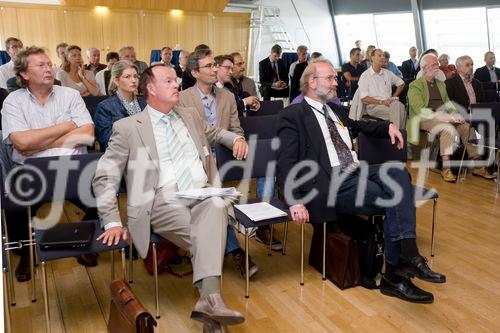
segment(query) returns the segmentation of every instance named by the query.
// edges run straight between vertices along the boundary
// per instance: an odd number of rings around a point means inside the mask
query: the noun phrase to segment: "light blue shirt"
[[[402,77],[402,73],[401,72],[398,68],[393,62],[389,61],[386,67],[386,69],[392,72],[396,75],[400,77]]]
[[[211,92],[209,95],[205,95],[195,84],[195,86],[200,96],[202,103],[204,107],[205,119],[208,124],[214,127],[217,126],[217,107],[215,89],[213,86]]]

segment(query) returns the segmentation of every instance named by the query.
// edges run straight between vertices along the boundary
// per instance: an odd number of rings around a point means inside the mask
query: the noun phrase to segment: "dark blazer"
[[[183,72],[183,71],[179,64],[178,64],[174,66],[174,69],[178,78],[182,78]]]
[[[230,82],[224,83],[224,87],[233,94],[235,99],[239,117],[243,117],[246,110],[246,108],[243,99],[249,96],[249,94],[245,92],[243,92],[243,94],[238,93],[235,86]],[[248,95],[246,96],[242,95],[244,94]]]
[[[306,204],[309,214],[311,223],[319,223],[336,220],[336,213],[333,207],[328,208],[327,203],[332,169],[330,163],[325,142],[318,122],[309,104],[305,100],[298,104],[290,105],[278,114],[278,127],[277,134],[281,143],[278,152],[278,177],[282,192],[286,194],[288,189],[298,202],[286,202],[290,205],[301,202],[304,197],[312,190],[318,191],[318,195]],[[330,107],[348,129],[353,140],[362,131],[376,137],[388,137],[389,122],[381,121],[355,121],[349,118],[347,112],[340,106],[329,103]],[[314,177],[310,177],[306,182],[295,188],[287,189],[285,181],[292,168],[298,163],[303,161],[311,161],[318,164],[318,172]],[[295,179],[299,178],[310,172],[310,168],[304,167],[299,170]]]
[[[455,102],[468,109],[470,105],[470,100],[461,77],[458,74],[445,81],[447,93],[450,100]],[[477,80],[473,78],[472,80],[472,84],[476,97],[476,103],[480,103],[485,101],[484,92],[482,88],[481,83]]]
[[[183,72],[181,78],[182,76],[182,83],[181,87],[183,91],[184,90],[188,89],[196,84],[196,79],[192,77],[192,76],[187,69],[186,71]]]
[[[402,62],[401,71],[403,76],[403,80],[404,80],[406,85],[407,85],[411,82],[416,79],[416,76],[418,72],[417,69],[414,68],[413,63],[411,59]]]
[[[101,151],[104,152],[108,146],[108,142],[111,136],[114,122],[121,119],[129,116],[125,108],[117,95],[113,95],[98,104],[94,117],[94,121],[96,136],[100,146]],[[141,96],[137,96],[138,102],[143,111],[147,104]]]
[[[298,63],[295,68],[294,72],[291,78],[290,85],[290,101],[293,101],[297,96],[301,94],[300,87],[300,78],[308,64],[307,60],[306,62]]]
[[[271,62],[269,58],[265,58],[259,62],[259,78],[261,87],[267,87],[273,85],[273,73],[272,66]],[[284,62],[282,59],[278,59],[277,63],[279,79],[284,82],[288,84],[289,82],[288,76],[288,72]]]
[[[491,82],[491,79],[488,68],[485,66],[484,66],[477,69],[476,70],[474,74],[474,78],[479,81],[482,82]],[[497,79],[500,80],[500,69],[495,67],[495,72],[497,76]]]

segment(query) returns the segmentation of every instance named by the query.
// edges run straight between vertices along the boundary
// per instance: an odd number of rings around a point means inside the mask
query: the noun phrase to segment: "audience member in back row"
[[[62,66],[64,61],[66,50],[66,49],[68,46],[69,45],[65,42],[61,42],[63,43],[59,43],[56,47],[56,50],[57,56],[60,60],[61,61],[60,64],[56,65],[55,68],[56,72],[55,70],[56,75],[58,71],[62,69]]]
[[[371,56],[372,58],[372,53],[376,48],[377,47],[373,45],[369,45],[366,50],[364,55],[364,59],[361,62],[361,64],[365,66],[367,68],[371,67],[372,63]]]
[[[384,51],[384,63],[383,68],[386,68],[397,76],[401,78],[403,78],[401,71],[398,68],[394,63],[390,61],[390,54],[388,51]]]
[[[406,111],[404,106],[398,99],[399,94],[403,91],[405,85],[402,79],[382,67],[385,60],[382,49],[375,49],[371,54],[372,66],[361,75],[358,88],[362,102],[367,105],[367,114],[372,117],[390,121],[398,128],[405,128],[406,122]],[[392,94],[392,86],[396,85],[396,90]]]
[[[126,47],[122,47],[119,51],[120,60],[127,60],[133,63],[137,68],[139,75],[149,66],[144,62],[139,60],[137,60],[135,50],[133,46],[124,46]]]
[[[0,88],[7,89],[7,81],[11,78],[15,76],[14,66],[14,62],[16,57],[19,52],[23,47],[23,43],[19,39],[12,37],[8,37],[5,42],[5,48],[11,59],[9,62],[0,66]]]
[[[44,49],[32,46],[25,49],[18,54],[15,63],[15,71],[18,83],[22,88],[9,94],[5,100],[2,110],[2,138],[4,143],[13,146],[12,159],[15,164],[23,164],[26,157],[38,157],[83,154],[87,152],[86,146],[94,142],[94,128],[91,117],[78,91],[73,89],[54,85],[54,68]],[[29,269],[28,251],[23,251],[16,275],[20,281],[30,280]],[[28,229],[23,223],[27,219],[21,219],[9,225],[20,229],[10,233],[12,240],[27,239],[25,234]],[[95,256],[91,255],[78,257],[78,262],[87,266],[95,266],[97,262]],[[97,218],[95,209],[86,209],[87,218]]]
[[[289,79],[291,79],[294,73],[295,66],[300,63],[303,63],[307,61],[307,55],[308,49],[305,45],[301,45],[297,47],[297,50],[298,60],[294,62],[290,65],[289,72]]]
[[[306,46],[302,45],[297,48],[298,60],[291,64],[289,73],[290,91],[290,102],[299,95],[301,94],[300,87],[298,81],[303,72],[303,71],[307,65],[307,52],[308,50]],[[298,80],[293,79],[298,77]]]
[[[237,52],[231,54],[234,62],[233,71],[231,82],[241,99],[250,96],[258,96],[257,93],[255,81],[245,76],[245,62],[241,54]]]
[[[441,175],[444,181],[451,182],[456,181],[456,177],[452,172],[450,166],[450,158],[453,153],[455,137],[459,135],[466,148],[470,159],[476,159],[480,157],[476,146],[467,143],[468,135],[471,139],[475,138],[475,132],[451,103],[444,82],[436,78],[439,72],[439,66],[437,57],[433,54],[427,54],[422,57],[421,62],[422,76],[410,84],[408,94],[409,110],[410,114],[407,127],[408,131],[408,141],[413,144],[419,144],[419,133],[421,129],[439,136],[440,151],[443,163]],[[472,173],[487,178],[492,177],[485,168],[475,168]]]
[[[278,174],[285,197],[293,220],[298,223],[333,224],[337,219],[337,214],[353,214],[373,215],[385,211],[386,217],[384,224],[384,243],[385,271],[380,283],[380,291],[386,295],[417,303],[432,303],[434,299],[432,294],[414,285],[410,278],[415,277],[429,282],[443,283],[447,280],[445,276],[430,269],[425,258],[420,255],[416,240],[416,213],[414,193],[409,172],[404,167],[390,167],[383,172],[380,165],[370,165],[366,171],[360,170],[356,152],[352,148],[352,140],[360,132],[393,141],[400,150],[404,144],[402,135],[395,125],[385,121],[355,121],[350,119],[341,107],[328,103],[328,100],[334,97],[336,92],[336,74],[330,61],[323,60],[309,65],[304,72],[300,83],[306,99],[300,104],[290,105],[278,115],[278,133],[281,143],[278,153]],[[394,188],[391,183],[396,185],[400,193],[396,194]]]
[[[440,55],[438,59],[439,63],[439,68],[445,75],[447,80],[448,79],[449,79],[455,75],[457,71],[455,65],[451,64],[449,64],[449,59],[450,59],[448,55],[444,53]]]
[[[86,50],[86,52],[87,58],[89,62],[88,64],[84,65],[84,69],[90,71],[95,75],[100,71],[106,68],[106,65],[100,63],[100,50],[96,48],[90,48]]]
[[[95,95],[95,96],[99,94],[94,74],[90,71],[83,68],[83,62],[81,54],[81,48],[75,45],[71,45],[67,47],[63,64],[62,69],[56,73],[56,78],[61,81],[62,86],[73,88],[79,92],[81,96]]]
[[[220,55],[216,57],[215,56],[214,60],[218,67],[217,72],[217,76],[218,82],[216,82],[216,86],[220,88],[224,88],[231,92],[234,96],[236,103],[239,117],[246,116],[247,106],[249,111],[250,112],[257,112],[260,108],[260,103],[258,97],[254,96],[249,96],[242,99],[237,92],[234,87],[230,82],[233,71],[234,63],[233,57],[229,55]]]
[[[476,70],[473,77],[481,82],[490,82],[495,83],[500,82],[500,69],[494,66],[496,61],[494,52],[487,51],[484,56],[485,66],[481,67]]]
[[[96,134],[100,147],[101,151],[105,151],[108,145],[108,141],[111,136],[113,123],[118,120],[140,112],[145,108],[146,103],[141,96],[136,96],[139,80],[137,68],[134,64],[126,60],[121,60],[114,64],[110,72],[111,81],[109,87],[110,97],[98,104],[94,118]]]
[[[178,78],[182,78],[182,76],[187,67],[188,61],[188,59],[190,52],[186,50],[181,50],[179,53],[179,62],[178,64],[174,66],[175,71]]]
[[[160,52],[160,61],[154,62],[150,65],[153,65],[162,64],[172,68],[174,68],[174,66],[171,62],[173,56],[173,52],[172,48],[166,46],[162,48]]]
[[[345,85],[347,88],[351,86],[351,83],[354,83],[357,90],[357,84],[362,73],[367,69],[366,66],[360,63],[361,55],[361,50],[358,48],[354,48],[350,50],[350,61],[342,65],[342,74],[345,79]],[[355,80],[357,82],[351,82]],[[351,93],[354,95],[354,92]]]
[[[405,84],[407,85],[412,82],[416,78],[418,65],[418,60],[417,58],[418,54],[418,50],[415,46],[411,46],[409,50],[410,59],[403,61],[401,68],[401,70]]]
[[[96,74],[96,83],[98,87],[100,95],[109,95],[108,91],[111,78],[111,71],[112,67],[119,59],[119,54],[115,52],[109,52],[106,56],[107,67]]]
[[[264,59],[259,62],[259,70],[260,90],[263,100],[268,101],[272,97],[289,97],[288,84],[288,75],[285,64],[281,58],[282,50],[280,45],[277,44],[272,47],[270,56]]]
[[[474,104],[484,102],[484,92],[480,82],[472,77],[473,69],[473,59],[469,56],[465,55],[456,59],[457,75],[445,81],[448,95],[451,100],[459,104],[465,109],[469,109],[471,104]]]

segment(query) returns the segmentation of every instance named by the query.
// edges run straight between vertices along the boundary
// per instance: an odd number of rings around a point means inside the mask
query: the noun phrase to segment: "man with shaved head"
[[[89,62],[88,64],[84,65],[84,69],[92,71],[94,75],[98,72],[104,69],[106,69],[106,65],[100,63],[100,50],[96,48],[92,47],[94,48],[88,48],[86,52],[87,58]]]
[[[409,173],[404,167],[389,167],[384,173],[385,165],[361,165],[351,141],[361,132],[377,137],[390,139],[398,149],[402,149],[404,144],[402,134],[395,125],[386,121],[355,121],[349,118],[342,107],[328,102],[332,98],[336,96],[336,73],[331,63],[324,59],[308,65],[301,78],[301,88],[305,99],[299,104],[290,105],[278,114],[277,133],[281,141],[278,153],[278,173],[285,199],[288,204],[293,221],[300,223],[335,223],[338,214],[350,214],[354,213],[366,215],[379,214],[382,208],[381,200],[398,197],[398,199],[384,206],[386,218],[384,222],[385,256],[386,268],[380,284],[380,291],[385,295],[396,297],[406,301],[418,303],[433,303],[433,295],[419,288],[409,278],[414,276],[430,282],[441,283],[445,282],[445,276],[431,270],[423,257],[419,253],[416,242],[415,225],[416,220],[414,196]],[[396,194],[394,189],[390,187],[389,183],[398,185],[400,193]]]

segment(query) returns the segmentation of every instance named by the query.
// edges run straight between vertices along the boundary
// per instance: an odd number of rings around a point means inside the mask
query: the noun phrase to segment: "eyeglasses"
[[[220,66],[218,64],[214,63],[208,63],[210,64],[206,64],[205,66],[200,66],[200,70],[201,68],[210,69],[216,69]]]
[[[217,67],[221,68],[225,68],[227,71],[231,71],[233,70],[233,66],[226,66],[228,65],[224,66],[221,65]]]
[[[323,78],[327,80],[329,82],[337,81],[336,80],[336,76],[315,76],[312,78]]]
[[[34,67],[42,69],[46,69],[47,68],[51,69],[53,66],[54,65],[50,62],[48,63],[42,63],[35,65],[30,65],[27,67]]]

